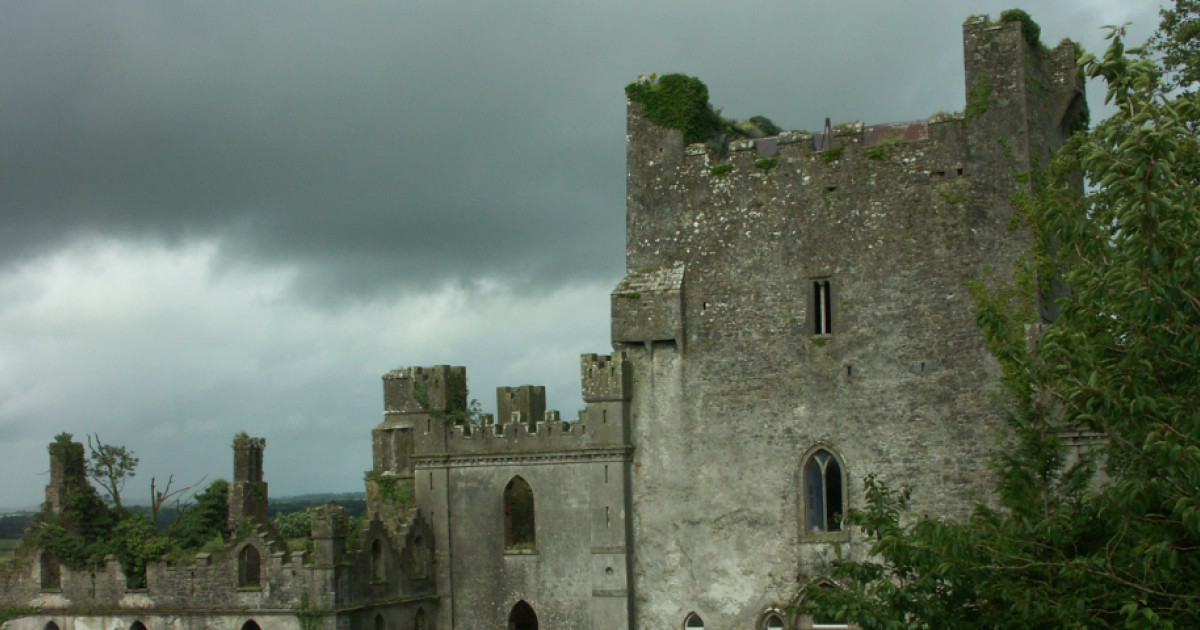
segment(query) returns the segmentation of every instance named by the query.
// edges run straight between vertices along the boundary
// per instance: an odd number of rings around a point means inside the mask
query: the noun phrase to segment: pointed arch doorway
[[[538,630],[538,622],[537,617],[531,606],[522,599],[514,605],[509,614],[507,626],[508,630]]]

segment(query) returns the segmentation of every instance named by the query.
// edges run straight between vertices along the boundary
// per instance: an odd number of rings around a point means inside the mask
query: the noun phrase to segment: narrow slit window
[[[830,281],[826,279],[813,281],[813,308],[814,334],[821,335],[832,333],[832,314]]]

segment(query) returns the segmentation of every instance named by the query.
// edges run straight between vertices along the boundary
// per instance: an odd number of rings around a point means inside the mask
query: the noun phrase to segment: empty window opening
[[[43,630],[60,630],[60,628],[55,622],[51,621],[44,626]]]
[[[253,620],[248,620],[241,628],[241,630],[261,630],[260,626]]]
[[[43,551],[40,558],[40,585],[43,590],[51,590],[61,588],[61,570],[60,565],[55,556],[49,551]]]
[[[522,477],[516,476],[506,486],[503,497],[504,513],[505,546],[507,551],[531,551],[535,549],[535,517],[534,498],[531,487]]]
[[[957,168],[956,170],[956,174],[961,176],[963,173],[963,169],[961,168]]]
[[[523,600],[514,605],[510,612],[508,619],[508,630],[538,630],[538,622],[537,617],[531,606]]]
[[[147,567],[144,563],[139,566],[127,567],[126,582],[126,588],[131,590],[138,589],[146,589],[148,586]]]
[[[943,177],[945,176],[945,171],[934,171],[933,174],[934,176]]]
[[[833,333],[831,324],[832,314],[830,283],[828,279],[813,281],[813,307],[814,333],[820,335]]]
[[[412,571],[414,578],[423,580],[426,576],[427,556],[425,544],[422,536],[419,535],[414,538],[411,549],[411,555],[413,564]]]
[[[607,420],[607,410],[602,410],[602,424],[606,424]]]
[[[429,482],[429,489],[432,490],[434,486],[433,481],[433,473],[429,472],[428,480]]]
[[[605,464],[604,469],[604,480],[606,484],[609,482],[609,466]]]
[[[427,418],[427,423],[425,432],[428,433],[432,432],[431,431],[431,418]]]
[[[423,609],[418,609],[414,619],[414,622],[413,626],[414,630],[427,630],[427,624],[425,618],[425,614]]]
[[[765,630],[781,630],[785,627],[784,624],[783,618],[777,613],[772,612],[767,615],[763,626]]]
[[[238,586],[242,588],[253,588],[259,586],[260,578],[260,555],[257,549],[252,545],[246,545],[238,555]]]
[[[806,529],[811,532],[828,532],[841,531],[842,527],[843,496],[842,487],[842,474],[837,459],[827,450],[821,449],[812,455],[805,466],[804,471]]]
[[[851,365],[847,365],[846,368],[846,376],[849,377],[853,375],[853,368]]]
[[[381,614],[377,614],[374,619],[374,630],[386,630],[386,624],[382,615]]]
[[[146,626],[139,620],[134,622],[130,627],[130,630],[147,630]]]
[[[379,539],[375,539],[371,546],[371,580],[377,582],[382,581],[383,567],[383,562],[382,545]]]
[[[699,615],[693,612],[688,614],[685,619],[684,626],[685,629],[690,630],[702,629],[705,627],[703,621]]]
[[[835,185],[827,185],[829,186],[825,186],[825,191],[828,192],[833,192],[837,190],[837,186]]]

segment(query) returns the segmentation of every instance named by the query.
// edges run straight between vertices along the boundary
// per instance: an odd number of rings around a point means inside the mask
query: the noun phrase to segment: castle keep
[[[861,504],[865,476],[911,487],[913,508],[929,516],[957,516],[988,492],[987,461],[1003,417],[992,395],[999,372],[977,329],[968,283],[991,273],[1008,274],[1030,245],[1030,235],[1013,225],[1012,196],[1030,190],[1032,177],[1077,125],[1085,102],[1071,43],[1049,50],[1024,36],[1020,23],[971,18],[963,27],[967,112],[894,125],[840,124],[825,135],[783,131],[777,137],[685,144],[683,132],[654,123],[636,101],[628,105],[626,274],[611,295],[613,353],[580,358],[584,411],[570,422],[547,408],[543,387],[499,388],[496,415],[473,415],[467,405],[467,374],[461,366],[411,367],[384,375],[384,420],[372,431],[373,459],[367,482],[369,519],[350,545],[342,512],[332,506],[315,512],[311,551],[287,551],[267,524],[262,440],[241,436],[235,442],[235,477],[229,493],[231,539],[225,550],[177,563],[150,562],[144,589],[130,589],[116,561],[86,571],[60,567],[42,552],[3,578],[2,605],[37,606],[39,613],[9,622],[14,630],[94,628],[358,628],[423,629],[811,628],[815,620],[788,612],[810,582],[826,573],[837,543],[849,554],[865,553],[860,534],[841,522],[847,510]],[[53,456],[46,510],[61,509],[65,469],[83,452],[61,447]]]

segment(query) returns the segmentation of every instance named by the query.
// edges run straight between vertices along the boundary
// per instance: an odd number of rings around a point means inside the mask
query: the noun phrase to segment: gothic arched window
[[[505,546],[507,551],[533,551],[535,547],[535,517],[534,498],[532,490],[528,483],[520,476],[516,476],[507,485],[503,494]]]
[[[828,450],[822,448],[814,452],[805,463],[802,474],[805,519],[804,523],[806,532],[841,532],[844,513],[843,471],[837,457]]]
[[[383,562],[382,545],[379,539],[375,539],[372,543],[371,548],[371,580],[377,582],[383,580]]]
[[[702,618],[694,612],[690,612],[685,619],[684,624],[685,630],[701,630],[705,627]]]
[[[260,555],[257,549],[252,545],[247,544],[241,551],[238,556],[238,584],[239,588],[254,588],[259,586],[260,578]]]
[[[510,612],[508,619],[507,630],[538,630],[538,620],[536,615],[531,606],[526,601],[522,600],[514,605]]]

